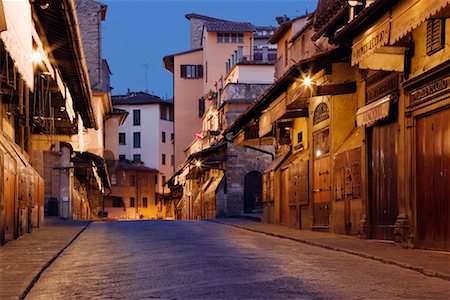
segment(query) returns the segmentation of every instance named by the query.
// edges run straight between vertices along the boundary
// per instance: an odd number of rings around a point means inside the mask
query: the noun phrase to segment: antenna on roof
[[[148,64],[144,64],[143,66],[145,70],[145,92],[148,93],[148,74],[149,66]]]
[[[305,5],[305,15],[308,15],[308,5]]]

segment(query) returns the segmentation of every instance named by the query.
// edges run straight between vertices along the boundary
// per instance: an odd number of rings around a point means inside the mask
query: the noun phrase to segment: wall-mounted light
[[[31,60],[35,63],[38,64],[36,63],[40,63],[42,62],[44,57],[43,56],[41,52],[36,50],[32,52],[31,56]]]
[[[34,0],[31,2],[38,4],[39,6],[42,10],[46,10],[50,5],[50,0]]]

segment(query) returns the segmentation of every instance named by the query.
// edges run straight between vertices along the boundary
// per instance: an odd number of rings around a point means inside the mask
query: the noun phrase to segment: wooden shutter
[[[203,66],[201,65],[197,65],[197,77],[199,78],[203,78]]]
[[[427,30],[426,45],[426,49],[427,55],[431,55],[440,50],[443,49],[445,36],[444,21],[443,19],[433,19],[427,21]]]
[[[187,65],[182,65],[180,66],[181,68],[181,76],[182,78],[186,78],[187,69]]]
[[[202,118],[205,112],[205,102],[204,98],[201,98],[198,100],[199,106],[198,105],[199,111],[199,117]]]

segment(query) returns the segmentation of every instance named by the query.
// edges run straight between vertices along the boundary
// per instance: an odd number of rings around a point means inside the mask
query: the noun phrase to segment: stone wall
[[[224,213],[227,215],[240,214],[244,213],[244,179],[246,174],[253,171],[257,171],[262,173],[272,160],[272,157],[268,154],[263,153],[252,149],[236,146],[229,144],[227,148],[227,184],[226,205]],[[273,153],[273,146],[259,146],[259,148]]]
[[[203,25],[206,21],[194,18],[190,18],[190,45],[191,49],[196,49],[202,47],[202,37]]]
[[[75,0],[80,31],[82,40],[83,48],[91,84],[93,91],[101,91],[103,86],[102,79],[103,68],[102,65],[102,48],[101,25],[101,15],[102,5],[96,1],[92,0]]]

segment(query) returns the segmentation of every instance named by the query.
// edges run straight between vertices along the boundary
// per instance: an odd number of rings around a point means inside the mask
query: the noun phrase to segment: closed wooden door
[[[394,239],[394,225],[398,214],[397,191],[397,122],[392,122],[370,128],[368,133],[369,137],[369,202],[370,230],[371,238],[376,239]]]
[[[313,190],[314,218],[314,226],[329,226],[330,206],[331,193],[330,170],[330,157],[326,156],[315,160],[313,168],[314,177]]]
[[[280,203],[281,219],[281,223],[287,225],[289,224],[290,211],[289,210],[289,169],[285,169],[281,171],[281,199]]]
[[[418,119],[416,129],[417,176],[416,182],[417,192],[417,215],[418,237],[422,247],[427,247],[450,250],[450,120],[450,109],[448,109],[429,116]]]
[[[14,174],[5,169],[4,172],[4,189],[5,195],[4,193],[5,205],[6,220],[5,237],[5,241],[9,241],[15,238],[15,217],[16,213],[15,196],[15,178]]]

